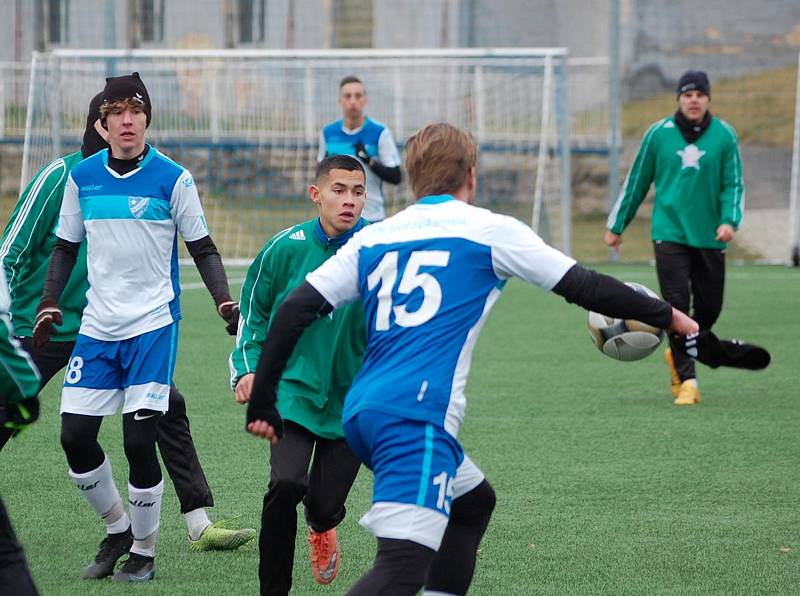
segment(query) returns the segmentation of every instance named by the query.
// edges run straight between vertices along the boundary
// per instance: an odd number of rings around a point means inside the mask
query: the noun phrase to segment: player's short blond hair
[[[407,142],[405,163],[414,195],[418,198],[430,195],[453,194],[461,188],[466,181],[470,168],[476,167],[477,155],[477,146],[471,134],[449,124],[441,122],[428,125],[415,133]]]

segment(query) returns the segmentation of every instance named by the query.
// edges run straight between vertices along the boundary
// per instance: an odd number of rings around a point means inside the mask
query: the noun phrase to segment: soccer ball
[[[665,335],[663,330],[635,320],[626,320],[613,318],[594,312],[590,311],[588,317],[588,328],[593,341],[597,348],[606,355],[612,358],[623,361],[634,361],[644,358],[656,350],[661,343]],[[658,298],[657,294],[643,285],[633,282],[625,283],[639,293],[652,297]]]

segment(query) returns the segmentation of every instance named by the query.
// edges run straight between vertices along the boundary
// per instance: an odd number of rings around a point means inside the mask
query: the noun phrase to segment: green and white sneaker
[[[224,526],[233,520],[220,520],[206,527],[200,537],[196,540],[189,539],[191,550],[197,552],[215,550],[234,550],[251,541],[255,538],[257,533],[255,529],[250,528],[236,529],[231,529]]]

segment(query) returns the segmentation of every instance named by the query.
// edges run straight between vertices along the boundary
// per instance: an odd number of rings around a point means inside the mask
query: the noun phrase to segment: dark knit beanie
[[[705,72],[701,71],[693,71],[691,70],[686,72],[680,77],[676,91],[678,96],[689,91],[696,90],[710,97],[710,82]]]
[[[103,104],[127,99],[140,100],[143,104],[143,110],[146,115],[147,126],[149,126],[151,119],[151,104],[148,92],[137,71],[131,74],[115,77],[110,77],[106,79],[106,85],[102,93]]]
[[[104,149],[109,148],[109,145],[98,132],[95,127],[95,123],[101,116],[100,107],[103,102],[103,93],[101,92],[93,97],[89,105],[89,111],[87,117],[86,128],[83,137],[83,142],[81,148],[84,159]]]

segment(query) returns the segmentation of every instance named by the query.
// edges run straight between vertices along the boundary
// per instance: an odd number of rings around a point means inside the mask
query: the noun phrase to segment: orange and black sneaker
[[[336,578],[340,563],[340,551],[337,539],[336,528],[323,532],[316,532],[310,529],[309,534],[310,554],[312,574],[316,582],[325,585],[329,584]]]
[[[675,399],[678,398],[682,384],[676,368],[675,366],[671,348],[667,348],[664,354],[664,358],[669,370],[671,386],[671,391]]]

